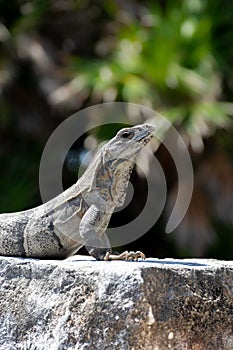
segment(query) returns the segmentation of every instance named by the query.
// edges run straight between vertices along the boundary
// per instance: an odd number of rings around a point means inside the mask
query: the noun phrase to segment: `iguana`
[[[130,175],[134,166],[136,157],[141,149],[149,142],[153,135],[154,127],[148,124],[143,124],[128,128],[123,128],[99,150],[84,173],[76,183],[55,198],[37,207],[24,211],[13,213],[0,214],[0,255],[20,257],[43,258],[66,258],[74,254],[84,245],[89,254],[99,260],[135,260],[146,257],[142,252],[125,252],[118,255],[112,253],[111,247],[105,231],[115,207],[121,206],[124,202]]]

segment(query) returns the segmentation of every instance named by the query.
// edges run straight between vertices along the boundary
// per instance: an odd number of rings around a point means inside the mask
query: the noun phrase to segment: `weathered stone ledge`
[[[233,350],[233,262],[200,259],[198,260],[149,259],[137,262],[102,262],[94,261],[89,257],[77,256],[63,261],[38,260],[0,257],[0,350],[28,349],[33,350],[133,350],[163,350],[167,349],[182,350]]]

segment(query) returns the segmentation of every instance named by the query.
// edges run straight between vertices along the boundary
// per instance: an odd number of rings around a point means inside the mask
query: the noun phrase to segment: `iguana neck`
[[[119,160],[119,159],[115,162],[118,162],[117,166],[116,166],[112,180],[112,184],[111,189],[112,196],[116,205],[116,206],[120,206],[124,204],[125,198],[127,193],[127,189],[131,174],[135,164],[133,160]]]
[[[94,190],[98,190],[100,194],[106,190],[111,196],[116,206],[121,206],[124,202],[125,198],[129,180],[134,166],[135,156],[131,160],[119,158],[113,158],[108,160],[103,150],[98,152],[92,161],[89,165],[84,175],[79,179],[79,183],[88,188],[89,191]]]

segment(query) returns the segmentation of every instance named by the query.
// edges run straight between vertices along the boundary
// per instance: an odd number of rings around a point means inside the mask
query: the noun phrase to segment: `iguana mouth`
[[[150,134],[146,136],[145,136],[139,140],[138,141],[142,146],[147,145],[145,144],[149,143],[149,141],[154,137],[152,136],[154,135]]]
[[[147,144],[153,137],[153,135],[154,127],[151,125],[147,125],[148,130],[145,133],[145,134],[140,137],[140,139],[136,140],[143,145]]]

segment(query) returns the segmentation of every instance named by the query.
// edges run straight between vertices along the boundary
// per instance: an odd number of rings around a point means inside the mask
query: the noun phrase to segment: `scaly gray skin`
[[[111,254],[111,247],[105,232],[115,207],[121,206],[124,202],[129,179],[137,156],[142,147],[148,143],[151,138],[154,127],[148,124],[144,124],[129,128],[120,129],[116,136],[106,143],[96,155],[83,175],[76,183],[61,194],[48,202],[38,207],[25,211],[0,215],[0,255],[22,257],[45,258],[66,258],[74,254],[84,245],[90,255],[99,260],[113,260],[146,258],[142,252],[125,252],[119,255]]]

